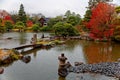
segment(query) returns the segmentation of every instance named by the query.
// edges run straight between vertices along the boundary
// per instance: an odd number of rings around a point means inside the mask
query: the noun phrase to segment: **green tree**
[[[72,36],[77,35],[77,31],[72,25],[68,23],[67,23],[60,22],[56,23],[53,27],[55,34],[55,35],[60,36],[66,36],[64,37],[68,36]]]
[[[38,24],[35,24],[32,26],[32,30],[36,32],[37,32],[41,29],[40,28]]]
[[[81,16],[80,15],[75,13],[76,12],[71,12],[69,9],[65,14],[66,18],[66,22],[69,23],[74,26],[81,23]]]
[[[91,10],[87,10],[84,16],[84,21],[89,22],[91,18],[92,13]]]
[[[117,17],[116,15],[114,22],[113,20],[113,23],[118,26],[115,27],[113,38],[114,36],[115,41],[120,41],[120,15],[119,17],[120,10],[120,6],[117,6],[115,9],[115,10],[117,14],[116,13]]]
[[[114,14],[114,17],[113,24],[118,25],[120,25],[120,14],[119,16],[120,12],[120,6],[117,6],[115,9],[116,14]]]
[[[65,30],[65,35],[69,36],[73,36],[78,35],[78,32],[72,25],[68,23],[64,23],[64,30],[65,28],[64,32]]]
[[[120,13],[120,6],[117,6],[115,9],[116,12],[119,13]]]
[[[52,28],[57,22],[63,22],[63,17],[62,16],[58,16],[54,18],[51,18],[48,23],[48,26]]]
[[[0,17],[0,32],[4,32],[5,30],[5,29],[2,25],[2,19]]]
[[[55,23],[55,18],[50,18],[50,20],[49,20],[47,25],[52,28]]]
[[[61,36],[62,35],[64,31],[64,26],[63,28],[64,24],[61,22],[57,22],[59,23],[56,23],[53,27],[55,34],[56,35]]]
[[[69,16],[67,20],[67,23],[69,23],[74,26],[77,24],[77,21],[75,16]]]
[[[18,14],[16,13],[11,13],[11,17],[14,23],[16,23],[18,20]]]
[[[11,31],[9,30],[13,29],[13,25],[11,21],[6,21],[5,24],[6,31]]]
[[[78,14],[76,14],[76,19],[78,24],[82,24],[82,19],[80,15]]]
[[[65,15],[66,17],[70,17],[72,14],[70,10],[69,10],[67,11],[66,11]],[[74,13],[73,12],[73,14],[74,14]]]
[[[79,23],[81,19],[80,17],[76,16],[70,16],[68,17],[66,22],[74,26],[78,24],[79,24]]]
[[[52,29],[53,28],[46,26],[44,26],[40,28],[40,31],[51,31]]]
[[[116,41],[120,41],[120,26],[116,26],[115,29],[114,34],[114,38]]]
[[[19,21],[15,24],[15,28],[18,29],[19,29],[20,32],[24,31],[25,27],[25,24],[23,22]]]
[[[26,14],[24,10],[24,7],[22,3],[20,6],[20,7],[18,15],[18,20],[23,22],[24,23],[25,23],[27,19]]]

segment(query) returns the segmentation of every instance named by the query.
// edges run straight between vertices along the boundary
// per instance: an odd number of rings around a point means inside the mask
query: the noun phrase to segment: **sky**
[[[18,12],[20,5],[21,4],[25,5],[24,6],[24,9],[26,13],[41,13],[47,17],[54,17],[56,16],[65,14],[66,11],[69,10],[72,12],[76,12],[74,13],[79,14],[83,17],[84,13],[85,15],[86,8],[88,5],[88,1],[90,0],[0,0],[0,8],[1,10],[5,10],[9,12]],[[120,0],[113,0],[113,3],[119,5],[120,5]]]

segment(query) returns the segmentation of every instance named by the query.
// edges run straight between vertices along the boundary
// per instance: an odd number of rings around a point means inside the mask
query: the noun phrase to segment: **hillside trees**
[[[48,26],[52,28],[53,28],[54,31],[56,35],[65,36],[73,36],[77,34],[77,29],[76,31],[75,26],[80,24],[82,20],[80,15],[75,13],[76,12],[71,12],[69,9],[65,14],[65,15],[54,17],[56,18],[51,18],[48,23]]]
[[[63,22],[64,21],[62,16],[58,16],[54,18],[51,18],[48,23],[48,26],[52,28],[57,22]]]
[[[81,23],[81,16],[80,15],[75,13],[76,12],[72,12],[69,10],[65,13],[64,17],[65,15],[65,18],[66,22],[72,25],[73,26],[75,26]]]

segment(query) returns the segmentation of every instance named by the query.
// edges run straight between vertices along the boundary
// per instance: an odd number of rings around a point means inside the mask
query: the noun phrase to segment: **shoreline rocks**
[[[75,63],[75,66],[67,67],[67,71],[69,72],[78,73],[100,73],[100,74],[112,77],[115,77],[120,79],[120,62],[102,62],[104,63],[90,64],[78,64],[76,65]]]
[[[0,74],[3,74],[4,70],[3,68],[0,68]]]

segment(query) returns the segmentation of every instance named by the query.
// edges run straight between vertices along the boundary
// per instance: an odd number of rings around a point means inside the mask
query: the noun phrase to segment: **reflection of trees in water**
[[[35,49],[33,53],[34,58],[36,58],[37,54],[37,49]]]
[[[116,49],[116,48],[112,43],[108,42],[89,42],[89,44],[83,47],[84,52],[86,57],[88,61],[88,63],[92,63],[105,62],[109,62],[117,60],[116,54],[114,51],[115,50],[119,50],[120,48],[118,49]],[[120,58],[120,53],[119,56]],[[112,58],[115,57],[116,57],[116,58]]]
[[[120,44],[116,43],[115,42],[112,46],[113,50],[112,48],[112,56],[113,60],[118,60],[116,59],[120,58]]]
[[[59,51],[63,50],[72,51],[78,46],[80,45],[80,40],[68,40],[70,41],[65,41],[67,42],[63,45],[58,46],[56,47],[57,49],[55,50]]]
[[[25,44],[27,41],[26,37],[26,33],[22,32],[19,34],[19,38],[20,44]]]
[[[65,41],[67,42],[63,45],[59,45],[55,47],[55,51],[56,50],[60,52],[64,50],[65,51],[73,52],[75,49],[76,48],[80,48],[80,49],[85,47],[89,45],[91,43],[89,41],[83,40],[68,40],[70,41]]]
[[[34,58],[35,57],[37,56],[37,52],[42,49],[37,48],[39,49],[32,49],[22,52],[23,55],[33,54]]]
[[[1,32],[0,34],[0,39],[2,39],[3,38],[3,34]]]

